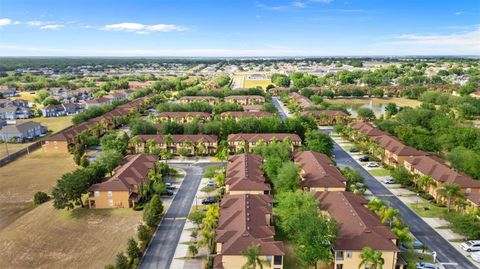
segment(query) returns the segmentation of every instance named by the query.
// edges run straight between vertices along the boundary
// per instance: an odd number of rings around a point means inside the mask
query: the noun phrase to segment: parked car
[[[174,194],[174,192],[172,190],[168,189],[160,193],[160,195],[165,196],[173,196]]]
[[[349,152],[353,153],[361,151],[356,147],[351,147],[349,150]]]
[[[167,190],[174,190],[176,187],[176,185],[172,183],[165,183]]]
[[[416,262],[416,268],[419,269],[439,269],[439,266],[435,264],[431,263],[422,262],[418,262],[417,264]]]
[[[367,162],[371,159],[367,156],[364,156],[358,159],[360,160],[358,161],[363,162]]]
[[[202,202],[203,205],[213,204],[217,202],[217,199],[214,197],[210,197],[203,199]]]
[[[395,184],[396,183],[394,179],[392,178],[386,178],[388,179],[384,179],[383,182],[385,184]]]
[[[462,248],[466,251],[469,252],[476,251],[480,251],[480,240],[471,240],[461,244]]]
[[[210,179],[207,183],[207,186],[211,187],[215,187],[215,183],[211,180]]]
[[[476,252],[474,252],[471,254],[471,258],[475,261],[480,263],[480,251]]]
[[[424,246],[422,242],[418,240],[414,240],[412,243],[408,244],[403,242],[401,245],[403,248],[408,249],[410,248],[410,245],[414,248],[412,249],[422,249],[423,245]]]
[[[369,162],[367,165],[367,167],[372,168],[379,167],[379,165],[377,163],[373,162]]]

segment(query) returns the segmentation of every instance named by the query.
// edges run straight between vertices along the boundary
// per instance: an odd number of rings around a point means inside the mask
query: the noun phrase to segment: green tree
[[[141,252],[136,241],[132,238],[130,238],[127,243],[127,254],[131,261],[138,259],[141,257]]]
[[[157,195],[153,195],[152,199],[145,205],[143,215],[143,219],[148,226],[152,228],[155,228],[159,222],[162,216],[163,210],[163,206],[159,196]]]
[[[394,169],[391,173],[392,178],[398,183],[402,185],[403,186],[410,186],[412,183],[412,177],[408,171],[404,167],[401,167]]]
[[[376,118],[374,113],[371,109],[362,107],[358,109],[357,110],[357,114],[360,119],[366,121],[371,121],[376,119],[374,118]]]
[[[386,112],[388,117],[395,115],[398,113],[398,108],[396,104],[394,103],[388,103],[385,108],[385,112]]]
[[[358,268],[360,268],[363,266],[367,267],[371,269],[382,269],[384,264],[384,260],[382,257],[382,252],[380,251],[376,251],[369,247],[364,247],[361,254],[360,255],[361,259],[361,263],[360,263]]]
[[[278,170],[276,177],[272,179],[274,187],[277,193],[289,191],[293,191],[297,190],[300,186],[299,169],[297,165],[290,161],[288,162],[284,162]]]
[[[242,256],[246,257],[247,261],[242,267],[242,269],[256,269],[258,265],[258,268],[263,269],[263,265],[268,263],[267,262],[267,261],[261,259],[260,256],[261,250],[261,246],[257,244],[252,244],[243,251]]]
[[[114,150],[106,150],[99,153],[94,162],[95,163],[102,166],[106,169],[108,173],[111,173],[123,160],[123,156],[121,153]]]
[[[48,201],[49,199],[49,195],[44,192],[36,192],[34,195],[34,200],[33,198],[34,204],[35,205],[39,205],[43,203]]]
[[[148,241],[149,237],[150,237],[148,227],[142,224],[137,227],[137,236],[140,241]]]
[[[115,269],[128,269],[130,268],[127,257],[125,256],[123,252],[119,252],[116,257],[115,265]]]
[[[333,151],[333,140],[328,134],[322,133],[316,130],[311,130],[313,131],[307,131],[305,140],[306,148],[309,150],[325,154],[331,156]]]
[[[446,199],[447,203],[447,212],[450,212],[451,206],[452,201],[456,199],[457,198],[463,198],[464,196],[460,186],[458,184],[454,183],[447,183],[437,190],[438,195]]]

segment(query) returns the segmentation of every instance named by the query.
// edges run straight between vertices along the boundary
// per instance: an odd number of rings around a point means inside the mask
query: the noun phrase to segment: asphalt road
[[[280,104],[278,98],[274,97],[273,99],[272,97],[272,102],[276,108],[281,119],[283,120],[287,119],[287,116]]]
[[[163,269],[170,268],[175,252],[177,246],[188,215],[196,195],[197,190],[199,187],[204,167],[211,165],[217,165],[220,163],[202,163],[198,164],[176,163],[168,162],[170,166],[181,168],[187,173],[164,217],[157,229],[145,253],[139,266],[142,269]]]
[[[395,196],[383,185],[378,181],[359,164],[345,151],[336,143],[334,143],[334,153],[336,162],[340,166],[348,166],[360,172],[364,177],[364,182],[368,185],[368,189],[378,198],[389,201],[391,206],[399,210],[400,212],[401,219],[409,226],[412,233],[417,239],[428,246],[430,251],[435,251],[437,254],[437,258],[438,262],[442,263],[444,267],[448,269],[453,268],[472,269],[476,268],[470,260],[464,256],[446,240],[442,237],[407,206]]]

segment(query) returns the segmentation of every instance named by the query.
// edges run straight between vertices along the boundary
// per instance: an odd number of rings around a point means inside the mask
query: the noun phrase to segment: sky
[[[0,0],[0,56],[200,56],[211,57],[260,56],[355,56],[412,55],[480,55],[480,0]]]

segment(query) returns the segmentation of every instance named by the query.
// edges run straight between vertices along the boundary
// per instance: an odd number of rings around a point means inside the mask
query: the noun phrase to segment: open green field
[[[266,88],[269,84],[273,84],[272,83],[270,79],[260,80],[251,80],[245,79],[243,88],[251,88],[260,87],[265,90],[266,90]]]
[[[415,212],[422,217],[433,218],[441,218],[447,212],[447,208],[445,207],[441,207],[428,203],[421,203],[415,204],[417,203],[413,203],[408,205]],[[424,210],[424,208],[428,208],[428,210]]]
[[[382,168],[377,168],[379,169],[374,169],[368,170],[370,174],[372,174],[374,176],[390,176],[390,171],[386,169]]]

